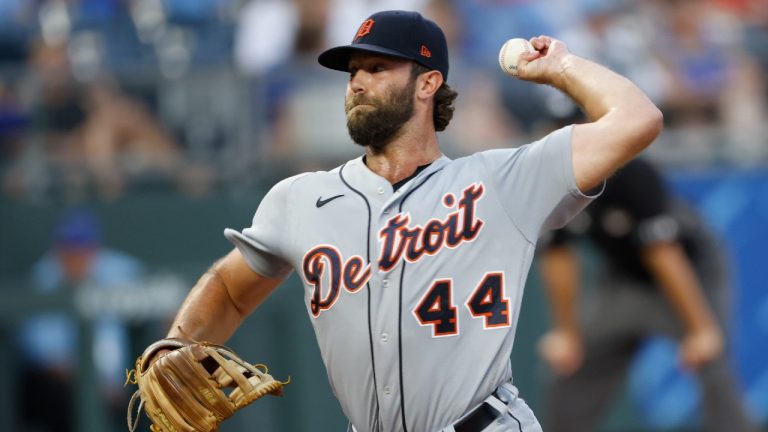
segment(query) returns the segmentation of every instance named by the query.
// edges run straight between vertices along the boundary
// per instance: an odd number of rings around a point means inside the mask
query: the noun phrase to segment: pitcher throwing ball
[[[293,269],[303,280],[305,304],[333,390],[353,431],[540,431],[538,422],[513,385],[510,358],[523,291],[539,232],[561,226],[592,200],[585,191],[600,187],[604,179],[652,142],[661,129],[661,113],[629,80],[569,52],[564,43],[543,35],[529,40],[535,50],[521,56],[518,66],[519,79],[553,86],[563,91],[582,107],[592,122],[566,127],[525,146],[486,151],[453,161],[442,154],[435,132],[444,130],[451,120],[456,93],[448,86],[449,70],[448,51],[442,29],[415,12],[389,11],[375,13],[350,32],[352,44],[327,50],[318,57],[321,65],[347,73],[346,121],[352,140],[361,146],[361,156],[327,172],[306,173],[283,180],[273,187],[258,206],[251,226],[239,231],[227,229],[224,234],[237,247],[211,267],[195,286],[179,311],[168,337],[180,336],[178,327],[194,339],[222,344]]]

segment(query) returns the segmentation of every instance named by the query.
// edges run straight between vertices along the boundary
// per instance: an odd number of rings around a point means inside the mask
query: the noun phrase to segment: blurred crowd
[[[768,134],[762,120],[766,117],[768,62],[768,7],[765,0],[405,0],[392,1],[370,0],[0,0],[0,191],[7,198],[37,200],[59,194],[71,198],[93,196],[112,201],[127,191],[163,185],[192,196],[278,170],[291,171],[330,167],[360,151],[347,138],[343,116],[343,81],[316,66],[316,53],[329,46],[350,41],[349,30],[376,9],[417,9],[445,28],[452,52],[450,84],[459,91],[455,124],[439,137],[449,157],[498,146],[513,146],[573,116],[577,108],[553,89],[520,82],[504,75],[496,65],[497,49],[508,38],[551,34],[565,41],[574,53],[600,61],[637,82],[664,111],[667,129],[650,154],[669,164],[705,165],[720,164],[753,165],[768,162]]]
[[[497,65],[498,48],[509,38],[549,34],[563,40],[575,54],[599,61],[635,81],[664,111],[666,128],[646,156],[663,167],[768,167],[768,0],[0,0],[0,205],[26,202],[61,205],[74,208],[57,218],[47,249],[28,273],[35,293],[75,292],[80,285],[93,284],[109,293],[145,285],[148,264],[104,240],[98,215],[77,206],[85,202],[111,203],[130,194],[148,194],[158,189],[194,198],[264,180],[269,183],[299,171],[330,168],[362,152],[346,135],[343,100],[346,79],[317,65],[317,54],[327,47],[349,43],[361,20],[383,8],[418,10],[444,28],[451,52],[449,84],[459,92],[452,126],[437,136],[446,155],[453,157],[491,148],[516,146],[579,117],[578,108],[552,88],[518,81],[504,74]],[[15,339],[25,366],[16,380],[22,390],[19,415],[29,430],[70,430],[73,383],[73,364],[85,357],[75,349],[87,326],[72,316],[54,311],[20,321]],[[106,313],[92,319],[89,333],[102,354],[92,359],[110,420],[124,415],[123,367],[130,357],[126,323]],[[172,244],[173,235],[186,236],[181,229],[161,239]],[[40,389],[49,389],[41,404]],[[20,246],[6,241],[7,250]]]

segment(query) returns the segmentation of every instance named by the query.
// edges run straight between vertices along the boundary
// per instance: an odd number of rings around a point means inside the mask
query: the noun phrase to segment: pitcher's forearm
[[[242,321],[243,315],[232,301],[224,284],[212,268],[203,275],[191,291],[179,310],[168,333],[168,337],[191,338],[195,340],[204,341],[221,344],[228,340]]]

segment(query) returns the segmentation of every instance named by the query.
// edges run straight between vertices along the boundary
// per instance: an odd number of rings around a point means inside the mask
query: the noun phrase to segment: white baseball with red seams
[[[518,76],[518,64],[520,56],[524,53],[529,53],[534,51],[534,48],[528,40],[520,38],[513,38],[504,43],[499,52],[499,64],[502,70],[506,73],[513,76]]]

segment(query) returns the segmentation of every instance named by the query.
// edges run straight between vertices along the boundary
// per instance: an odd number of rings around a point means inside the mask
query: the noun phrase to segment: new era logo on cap
[[[349,59],[353,52],[360,51],[382,54],[414,61],[430,69],[437,70],[443,74],[443,78],[447,80],[449,66],[447,44],[442,30],[432,21],[425,18],[417,12],[399,11],[383,11],[372,15],[362,22],[355,35],[351,44],[332,48],[324,52],[319,56],[318,60],[321,65],[336,70],[347,71]]]

